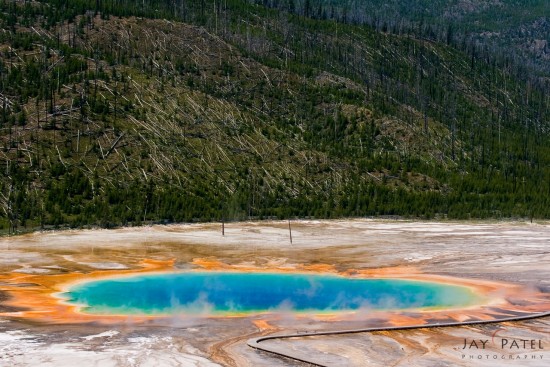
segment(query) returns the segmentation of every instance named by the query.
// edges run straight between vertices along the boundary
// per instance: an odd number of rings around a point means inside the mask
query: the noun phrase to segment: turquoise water
[[[472,305],[478,298],[469,288],[436,283],[391,279],[369,279],[351,278],[333,275],[219,272],[183,272],[179,273],[140,275],[87,282],[75,286],[61,296],[71,303],[81,305],[83,312],[94,314],[174,314],[178,313],[197,314],[216,314],[249,313],[284,310],[315,313],[356,310],[361,308],[380,309],[403,309],[437,307],[455,307]]]

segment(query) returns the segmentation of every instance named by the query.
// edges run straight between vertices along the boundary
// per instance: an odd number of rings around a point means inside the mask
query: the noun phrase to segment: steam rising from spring
[[[182,315],[201,316],[288,312],[317,313],[351,312],[372,309],[403,309],[466,306],[476,301],[476,295],[468,288],[446,284],[392,279],[375,279],[353,278],[334,275],[270,273],[218,272],[182,272],[175,273],[133,276],[94,281],[77,285],[64,295],[68,302],[82,305],[82,312],[94,314],[161,315],[169,316]]]

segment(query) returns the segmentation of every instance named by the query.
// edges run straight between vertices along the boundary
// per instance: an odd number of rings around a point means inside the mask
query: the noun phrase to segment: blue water
[[[464,287],[425,282],[389,279],[363,279],[329,275],[261,273],[215,272],[184,272],[176,273],[149,275],[141,275],[88,282],[75,286],[62,296],[70,303],[81,305],[83,312],[95,314],[172,314],[176,313],[199,314],[215,314],[248,313],[283,310],[315,313],[356,310],[361,308],[382,309],[406,309],[415,308],[468,306],[476,301],[477,297],[470,289]]]

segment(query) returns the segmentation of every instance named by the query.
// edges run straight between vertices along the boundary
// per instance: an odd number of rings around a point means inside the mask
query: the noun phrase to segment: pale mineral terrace
[[[0,366],[215,366],[292,366],[300,364],[253,350],[246,345],[247,339],[273,333],[293,333],[441,321],[445,319],[468,320],[550,310],[550,224],[546,222],[429,222],[362,220],[292,222],[293,244],[289,242],[288,222],[229,223],[225,225],[225,236],[221,235],[221,224],[174,225],[104,230],[82,230],[36,233],[0,239]],[[465,284],[485,286],[491,299],[505,301],[466,310],[414,311],[397,313],[362,310],[351,316],[326,318],[298,316],[286,309],[270,314],[223,318],[176,316],[167,319],[133,318],[108,319],[74,313],[52,296],[65,281],[77,281],[95,276],[147,271],[154,270],[224,269],[328,272],[456,281],[459,277]],[[546,366],[550,364],[550,319],[492,325],[359,334],[271,341],[278,347],[333,366],[519,366]],[[502,340],[536,340],[536,348],[502,348]],[[481,341],[489,340],[483,350]]]

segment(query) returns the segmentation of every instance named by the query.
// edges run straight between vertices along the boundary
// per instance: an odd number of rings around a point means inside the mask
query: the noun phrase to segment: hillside
[[[476,49],[478,53],[488,53],[492,59],[513,63],[511,68],[515,69],[518,76],[527,73],[535,77],[549,78],[550,74],[550,2],[543,0],[518,1],[514,0],[435,0],[307,0],[298,2],[291,8],[296,13],[319,19],[328,18],[359,24],[368,24],[379,30],[396,34],[409,34],[451,44],[463,50]],[[267,2],[273,6],[288,10],[288,2]]]
[[[396,215],[428,218],[550,217],[550,117],[548,85],[517,79],[512,72],[488,60],[441,43],[328,20],[315,20],[236,0],[223,2],[200,1],[60,1],[0,1],[1,104],[0,129],[0,224],[5,231],[24,227],[140,224],[144,221],[185,221],[307,216],[322,217]]]

